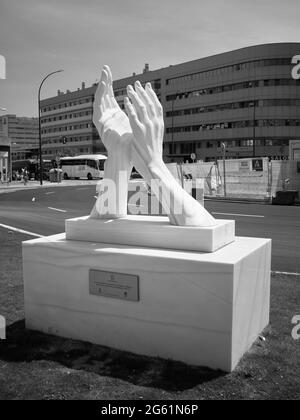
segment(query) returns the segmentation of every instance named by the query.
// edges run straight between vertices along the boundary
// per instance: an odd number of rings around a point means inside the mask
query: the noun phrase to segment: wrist
[[[157,158],[157,159],[150,161],[147,165],[148,170],[152,173],[159,173],[159,174],[166,171],[167,168],[162,158]]]
[[[108,157],[105,163],[105,171],[106,173],[111,175],[113,174],[117,174],[121,171],[129,171],[132,167],[129,156],[119,150],[114,153],[108,156]]]

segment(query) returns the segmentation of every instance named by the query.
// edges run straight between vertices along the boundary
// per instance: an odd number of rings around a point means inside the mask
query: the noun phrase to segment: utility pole
[[[254,99],[253,104],[253,158],[257,157],[256,156],[256,102]]]
[[[39,129],[39,154],[40,174],[40,184],[42,187],[43,183],[43,168],[42,149],[42,144],[41,125],[41,108],[40,104],[41,100],[41,90],[43,85],[48,78],[53,75],[57,73],[63,72],[65,70],[58,70],[53,72],[52,72],[45,77],[42,81],[39,87],[38,94],[38,101]]]
[[[226,186],[226,145],[225,143],[221,143],[221,149],[223,153],[223,175],[224,193],[224,197],[228,196],[227,195]]]
[[[172,114],[172,152],[173,156],[175,154],[174,139],[174,98],[172,101],[172,112],[171,110]]]

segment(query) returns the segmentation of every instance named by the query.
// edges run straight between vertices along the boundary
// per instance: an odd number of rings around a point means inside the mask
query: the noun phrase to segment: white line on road
[[[27,231],[10,226],[2,224],[0,224],[0,227],[11,230],[12,231],[25,234],[28,235],[36,237],[41,238],[44,236],[37,234]]]
[[[259,215],[254,215],[240,214],[226,213],[212,212],[212,214],[217,215],[226,215],[231,216],[244,217],[261,218],[265,218],[265,216]]]
[[[59,212],[66,213],[68,212],[65,210],[58,209],[56,208],[48,207],[48,209]]]
[[[272,271],[273,276],[274,274],[277,275],[285,275],[296,276],[300,276],[300,273],[284,272],[276,271]]]
[[[55,194],[55,192],[49,192],[45,193],[45,195],[48,195]]]

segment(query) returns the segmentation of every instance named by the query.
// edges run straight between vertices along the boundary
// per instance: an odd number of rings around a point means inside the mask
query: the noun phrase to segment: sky
[[[115,79],[130,76],[133,72],[142,73],[145,63],[149,63],[152,70],[252,45],[276,42],[300,42],[300,0],[294,0],[104,0],[0,0],[0,55],[5,56],[7,64],[7,80],[0,80],[0,108],[6,108],[8,113],[24,116],[36,116],[38,112],[37,105],[37,94],[40,81],[50,72],[60,69],[65,70],[47,81],[42,92],[42,98],[55,96],[58,90],[76,90],[84,80],[89,87],[99,78],[103,64],[110,64]]]

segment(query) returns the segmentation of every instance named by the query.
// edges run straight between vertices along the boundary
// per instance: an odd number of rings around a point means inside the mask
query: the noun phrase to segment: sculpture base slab
[[[66,221],[66,239],[73,240],[141,246],[202,252],[213,252],[231,243],[235,240],[235,221],[231,220],[216,220],[216,226],[206,228],[177,226],[171,225],[167,217],[145,216],[128,216],[124,218],[112,220],[98,219],[91,219],[87,216]]]
[[[242,356],[250,347],[269,321],[271,240],[237,237],[235,242],[213,253],[200,253],[85,242],[65,240],[65,234],[55,236],[24,242],[23,250],[26,326],[31,329],[69,338],[82,340],[139,354],[177,360],[193,365],[199,365],[231,372]],[[139,300],[134,302],[90,294],[90,270],[127,274],[138,276],[139,288]]]

